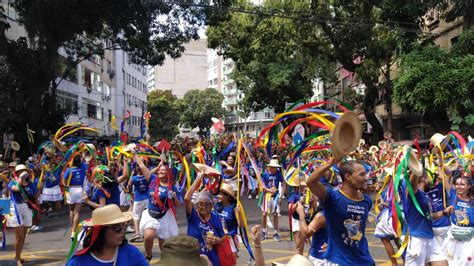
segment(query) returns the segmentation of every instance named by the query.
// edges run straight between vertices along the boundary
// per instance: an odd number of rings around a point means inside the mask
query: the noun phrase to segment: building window
[[[58,90],[57,89],[56,100],[58,105],[60,109],[64,110],[69,114],[78,114],[78,96],[64,91]]]
[[[103,109],[100,102],[92,101],[88,99],[84,98],[82,98],[82,108],[85,113],[84,114],[86,117],[99,120],[103,120]]]
[[[81,68],[81,81],[82,85],[88,88],[96,90],[101,92],[102,90],[101,78],[100,75],[86,68],[82,67]]]
[[[105,94],[105,96],[110,96],[111,94],[111,88],[108,84],[104,83],[103,85]]]

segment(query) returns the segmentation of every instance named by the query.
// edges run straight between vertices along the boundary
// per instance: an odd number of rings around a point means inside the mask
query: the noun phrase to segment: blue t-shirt
[[[159,185],[159,189],[158,193],[159,197],[160,200],[163,205],[163,208],[160,207],[157,202],[154,201],[155,182],[160,182],[157,177],[156,175],[152,174],[150,177],[149,181],[150,183],[148,192],[149,198],[148,211],[151,212],[158,214],[164,215],[169,208],[169,203],[168,199],[171,198],[171,191],[168,191],[168,187],[166,186]],[[171,190],[177,193],[177,189],[174,185]]]
[[[134,201],[140,201],[147,200],[148,198],[148,189],[149,185],[146,179],[143,175],[137,175],[132,177],[132,181],[134,188]]]
[[[322,248],[323,245],[328,242],[328,237],[327,230],[326,226],[317,231],[312,237],[311,248],[310,246],[309,255],[310,255],[315,258],[323,260],[325,255],[325,252],[320,252]],[[324,212],[320,212],[323,214],[324,216]]]
[[[233,236],[237,234],[238,230],[238,224],[237,220],[234,209],[235,211],[236,204],[232,204],[228,206],[222,206],[222,204],[221,203],[217,203],[215,207],[216,213],[220,218],[221,220],[221,224],[223,225],[223,229],[227,232],[227,235]]]
[[[419,189],[415,192],[415,197],[421,209],[424,214],[424,216],[417,210],[412,199],[411,198],[410,194],[406,194],[407,189],[405,180],[403,180],[402,187],[402,194],[407,195],[406,200],[403,204],[403,209],[405,216],[406,224],[408,228],[409,232],[411,236],[426,238],[430,239],[434,237],[432,226],[431,214],[430,209],[430,201],[426,193]]]
[[[336,191],[331,189],[327,189],[327,195],[324,204],[328,238],[327,251],[324,257],[331,262],[343,265],[374,265],[374,261],[369,252],[368,243],[365,234],[366,221],[370,210],[372,206],[372,202],[369,196],[365,195],[363,200],[359,201],[352,200],[343,195],[340,191]]]
[[[93,194],[92,199],[95,203],[99,204],[99,199],[101,198],[105,198],[106,200],[106,205],[115,204],[120,207],[120,191],[117,183],[113,187],[105,188],[108,193],[110,193],[110,197],[107,197],[105,193],[102,189],[96,188]]]
[[[27,197],[31,199],[38,192],[37,187],[34,183],[30,182],[27,183],[29,184],[25,186],[21,186],[22,189],[25,193]],[[15,203],[19,204],[24,203],[26,203],[27,199],[23,199],[21,191],[17,192],[13,191],[11,191],[11,197]],[[18,186],[19,184],[15,181],[10,181],[9,185],[8,186],[10,190],[11,190],[13,186]]]
[[[271,174],[267,171],[265,171],[262,175],[262,180],[264,183],[266,188],[269,189],[274,187],[278,189],[279,187],[280,182],[283,182],[283,177],[280,171],[276,171],[276,173],[275,174]]]
[[[200,253],[206,255],[211,262],[213,266],[220,266],[219,258],[216,249],[214,248],[210,250],[207,247],[204,239],[207,235],[208,230],[209,231],[213,232],[215,237],[222,237],[225,235],[219,218],[215,213],[211,213],[210,219],[206,222],[202,221],[198,215],[197,211],[193,207],[191,213],[187,218],[188,224],[187,234],[199,240],[200,246]]]
[[[120,245],[118,252],[116,262],[116,266],[136,266],[149,265],[144,256],[139,249],[132,245],[128,244]],[[80,266],[84,265],[105,266],[112,266],[114,262],[106,262],[100,261],[93,256],[90,251],[80,256],[74,256],[67,262],[66,266]]]
[[[442,183],[440,183],[435,186],[429,189],[430,190],[426,193],[431,203],[432,211],[435,212],[443,211],[444,210],[443,197],[443,188]],[[433,220],[433,226],[434,228],[445,227],[450,225],[450,222],[448,217],[443,215],[440,219]]]
[[[466,227],[466,226],[470,227],[474,227],[474,206],[473,208],[474,201],[465,201],[458,198],[454,189],[452,189],[450,195],[450,204],[454,207],[455,211],[450,218],[451,222],[456,225]]]
[[[64,175],[64,179],[67,185],[67,179],[68,181],[70,174],[71,176],[71,177],[69,185],[72,186],[82,186],[84,182],[85,177],[85,173],[83,170],[76,167],[66,169]]]
[[[58,169],[55,173],[51,170],[44,172],[44,186],[47,188],[51,188],[59,185],[60,173],[60,172]]]

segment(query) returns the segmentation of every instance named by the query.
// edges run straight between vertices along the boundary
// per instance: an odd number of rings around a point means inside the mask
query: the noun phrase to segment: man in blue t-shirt
[[[277,242],[282,241],[278,233],[278,220],[279,204],[280,198],[283,193],[280,193],[279,188],[280,182],[284,186],[283,177],[279,168],[281,168],[276,159],[272,159],[267,166],[267,170],[262,174],[262,180],[264,184],[263,193],[264,204],[262,204],[262,240],[266,240],[267,224],[267,214],[271,214],[273,225],[274,230],[273,237]]]
[[[363,165],[355,161],[349,161],[341,163],[339,167],[339,171],[342,181],[342,187],[337,191],[328,188],[320,182],[321,177],[333,166],[331,165],[338,163],[337,159],[331,158],[327,164],[320,167],[313,172],[307,180],[307,185],[312,192],[317,196],[324,206],[328,238],[327,251],[325,254],[325,258],[328,262],[341,265],[376,265],[369,252],[367,240],[365,236],[365,227],[369,212],[372,206],[372,202],[369,196],[362,193],[367,187],[368,176]]]
[[[149,188],[149,183],[141,172],[140,168],[138,166],[136,169],[136,175],[132,176],[129,180],[128,186],[131,187],[133,186],[134,195],[133,208],[133,219],[135,231],[135,236],[129,240],[132,242],[134,242],[138,239],[142,237],[140,233],[139,226],[141,217],[144,210],[148,208],[149,200],[148,192]]]

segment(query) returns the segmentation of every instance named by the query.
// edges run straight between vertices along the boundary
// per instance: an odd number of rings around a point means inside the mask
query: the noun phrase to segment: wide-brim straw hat
[[[379,151],[379,147],[374,145],[372,145],[369,149],[369,153],[370,153],[374,154],[372,153],[377,153]]]
[[[234,194],[234,190],[232,186],[232,185],[226,183],[222,183],[222,185],[220,189],[223,193],[224,192],[230,196],[235,199],[236,197],[235,192]]]
[[[221,172],[218,170],[210,166],[204,164],[196,163],[192,163],[193,167],[199,172],[203,173],[206,175],[217,176],[221,175]]]
[[[287,264],[277,263],[273,263],[273,265],[284,266],[313,266],[313,263],[305,257],[299,254],[295,254],[288,262]]]
[[[307,174],[302,170],[292,166],[286,171],[285,176],[286,176],[285,179],[286,183],[291,186],[306,186],[306,182],[305,181],[307,178]],[[295,176],[294,177],[294,178],[291,177]]]
[[[183,235],[172,237],[167,239],[164,244],[161,253],[161,257],[157,264],[157,265],[176,266],[207,266],[208,262],[200,256],[200,246],[199,242],[196,238],[189,236]]]
[[[386,149],[388,148],[388,144],[387,141],[383,140],[378,142],[378,147],[381,149]]]
[[[15,166],[15,172],[22,171],[20,170],[24,170],[28,171],[29,169],[23,164],[19,164]]]
[[[350,111],[345,113],[336,121],[335,126],[331,132],[331,148],[336,158],[341,158],[351,153],[357,148],[362,135],[362,125],[360,120],[358,116],[354,112]]]
[[[20,144],[18,142],[14,141],[12,141],[11,144],[11,148],[15,151],[19,151],[20,149]]]
[[[436,152],[438,148],[437,149],[438,144],[443,150],[446,146],[446,141],[445,143],[446,137],[446,136],[440,133],[435,133],[430,139],[430,143],[433,147],[432,152]]]
[[[271,167],[281,168],[282,166],[279,164],[277,159],[271,159],[269,164],[266,166]]]
[[[413,149],[410,149],[410,146],[406,145],[403,148],[403,153],[405,157],[409,151],[410,152],[408,164],[408,167],[411,171],[413,173],[417,176],[419,177],[423,175],[423,167],[420,161],[418,160],[417,155]]]
[[[90,143],[88,143],[86,144],[86,148],[83,152],[83,156],[85,161],[87,161],[87,162],[92,160],[95,154],[95,149],[96,151],[94,144]]]
[[[117,224],[124,223],[132,220],[133,216],[132,212],[128,211],[129,212],[122,212],[119,207],[115,204],[110,204],[93,210],[92,214],[92,218],[86,222],[86,226],[101,226]]]

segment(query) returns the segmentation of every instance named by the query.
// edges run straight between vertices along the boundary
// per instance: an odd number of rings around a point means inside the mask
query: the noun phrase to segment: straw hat
[[[83,151],[83,156],[85,161],[88,162],[92,160],[94,156],[95,150],[95,146],[91,143],[87,143],[86,146],[87,147],[85,151]],[[88,151],[88,155],[87,153]]]
[[[443,150],[446,146],[445,139],[446,141],[446,136],[442,134],[438,133],[436,133],[430,138],[430,142],[433,147],[432,152],[436,152],[437,150],[437,146],[440,145]]]
[[[19,151],[20,149],[20,144],[18,142],[14,141],[12,141],[11,144],[11,148],[15,151]]]
[[[172,237],[167,239],[164,244],[161,253],[161,257],[157,265],[180,266],[207,266],[208,262],[200,256],[200,246],[199,241],[195,238],[190,236],[182,235],[180,236]]]
[[[284,178],[287,184],[291,186],[306,186],[306,182],[305,181],[307,177],[307,175],[304,171],[292,166],[286,171],[285,176],[285,178]],[[294,176],[292,175],[296,175],[295,178],[291,178]]]
[[[387,141],[383,140],[378,142],[378,147],[380,147],[382,149],[386,149],[388,148],[388,144]]]
[[[284,266],[284,265],[289,266],[313,266],[313,263],[310,261],[305,257],[299,254],[295,254],[290,260],[287,264],[277,263],[273,263],[273,265]]]
[[[372,145],[369,149],[369,153],[370,153],[374,154],[372,153],[377,153],[379,151],[379,147],[374,145]]]
[[[99,226],[117,224],[126,222],[132,220],[133,216],[132,212],[122,212],[119,207],[115,204],[111,204],[98,208],[92,211],[92,220],[88,221],[87,225],[92,226]]]
[[[16,165],[15,168],[15,172],[17,172],[23,170],[24,170],[28,171],[29,169],[23,164],[18,164],[20,165]]]
[[[204,164],[196,163],[192,163],[193,167],[199,172],[201,172],[205,174],[206,175],[217,176],[221,175],[221,172],[214,168],[210,166]]]
[[[277,159],[271,159],[269,164],[266,166],[271,167],[281,168],[281,164],[280,166]]]
[[[362,135],[362,126],[359,118],[354,112],[350,111],[345,113],[336,121],[335,126],[331,132],[331,148],[336,158],[341,158],[347,155],[355,150],[359,143]]]
[[[413,149],[410,150],[410,146],[406,145],[403,147],[403,151],[404,157],[410,151],[408,166],[412,173],[419,177],[423,175],[423,167],[420,161],[418,160],[417,155]]]
[[[222,183],[222,185],[220,189],[223,193],[224,192],[230,196],[235,199],[236,198],[232,185],[226,183]]]

